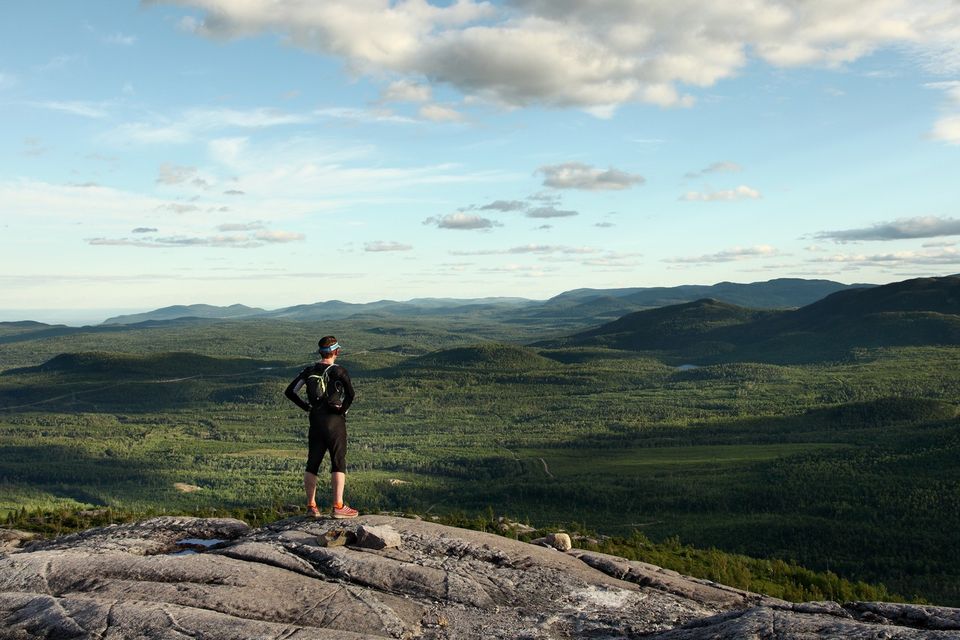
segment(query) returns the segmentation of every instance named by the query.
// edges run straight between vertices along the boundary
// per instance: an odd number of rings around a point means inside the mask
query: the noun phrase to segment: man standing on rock
[[[331,481],[333,498],[332,517],[340,519],[357,517],[358,511],[343,503],[346,469],[346,414],[355,396],[348,371],[334,362],[340,354],[340,346],[335,336],[325,336],[318,341],[320,360],[304,369],[290,382],[284,393],[287,398],[309,413],[308,459],[304,479],[304,489],[306,494],[308,514],[314,517],[320,516],[315,499],[318,471],[326,452],[330,451],[331,467]],[[304,400],[299,394],[301,387],[306,387],[308,401]]]

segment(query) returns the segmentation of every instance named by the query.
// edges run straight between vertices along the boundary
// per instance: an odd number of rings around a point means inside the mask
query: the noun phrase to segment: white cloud
[[[526,199],[532,202],[538,202],[555,205],[560,203],[561,199],[560,195],[553,192],[542,192],[530,195]]]
[[[250,128],[265,128],[278,126],[309,123],[311,119],[307,114],[287,113],[276,109],[266,108],[257,108],[248,110],[230,109],[195,109],[187,111],[185,119],[199,128],[210,129],[225,127]]]
[[[346,120],[359,122],[380,123],[409,124],[413,124],[417,122],[415,119],[399,115],[387,108],[365,109],[338,107],[332,107],[312,111],[313,115],[324,118],[329,118]]]
[[[156,180],[157,184],[172,185],[182,184],[195,177],[198,171],[196,167],[184,166],[180,166],[169,163],[163,163],[159,169],[159,174]]]
[[[462,212],[457,212],[440,217],[430,217],[423,221],[423,225],[432,225],[442,229],[465,230],[478,230],[489,229],[499,224],[491,220],[477,215],[469,214]]]
[[[33,106],[88,118],[97,119],[105,118],[109,115],[105,109],[103,104],[97,104],[81,101],[46,101],[33,103]]]
[[[551,254],[582,255],[598,253],[598,249],[590,247],[575,247],[560,245],[549,245],[527,244],[506,249],[496,250],[450,251],[450,255],[465,256],[496,255],[509,255],[532,254],[547,255]]]
[[[905,218],[864,228],[819,232],[815,237],[819,239],[826,239],[841,243],[863,241],[881,241],[907,239],[926,238],[960,235],[960,219],[931,216]]]
[[[167,282],[173,284],[175,293],[173,300],[179,300],[183,280],[202,282],[219,282],[240,281],[245,284],[251,281],[290,280],[304,281],[310,279],[335,277],[340,278],[362,278],[365,274],[359,273],[322,271],[302,272],[292,272],[285,270],[275,270],[269,271],[261,268],[231,269],[226,273],[212,273],[200,271],[190,271],[147,273],[126,272],[110,274],[79,273],[75,274],[54,273],[39,273],[8,275],[0,274],[0,282],[8,283],[12,285],[35,285],[40,282],[57,283],[83,283],[97,285],[108,283],[127,283],[142,289],[145,282],[156,283]],[[145,300],[144,304],[151,304],[152,297]],[[110,246],[110,240],[98,244]],[[122,246],[122,242],[117,242],[113,245]]]
[[[78,60],[78,56],[74,55],[57,55],[49,60],[48,62],[36,67],[38,71],[45,72],[61,70],[65,68],[74,61]]]
[[[267,0],[166,0],[165,4],[177,4],[204,12],[201,19],[186,17],[180,25],[195,33],[216,39],[280,32],[292,45],[343,59],[354,73],[422,78],[453,86],[465,94],[517,107],[536,103],[587,108],[608,116],[614,106],[630,102],[646,102],[666,106],[690,105],[691,97],[683,94],[683,87],[709,87],[740,72],[753,56],[775,66],[813,65],[835,67],[851,62],[887,46],[912,52],[923,63],[939,72],[960,69],[960,8],[955,2],[914,2],[910,0],[786,2],[779,0],[754,0],[738,3],[685,0],[666,2],[654,0],[515,0],[501,4],[476,0],[462,0],[442,5],[420,0],[327,0],[322,3]]]
[[[369,242],[364,245],[364,250],[367,252],[399,252],[408,251],[413,249],[412,245],[402,243],[394,241],[375,241],[373,242]]]
[[[810,262],[850,265],[863,267],[874,266],[896,268],[913,265],[922,266],[951,265],[960,264],[960,250],[953,248],[944,248],[937,251],[904,251],[881,254],[835,254],[810,260]]]
[[[88,244],[94,246],[128,246],[142,248],[210,247],[217,248],[257,248],[272,244],[281,244],[305,240],[304,234],[291,232],[263,230],[252,234],[236,234],[230,235],[224,234],[201,236],[180,235],[142,239],[96,237],[87,239]]]
[[[118,32],[103,38],[103,42],[109,44],[125,46],[131,46],[137,42],[137,36],[129,35]]]
[[[615,104],[607,104],[605,105],[600,105],[584,107],[584,111],[597,118],[607,120],[613,118],[619,105]]]
[[[488,267],[476,269],[477,272],[488,273],[511,274],[527,277],[541,277],[547,274],[548,270],[539,265],[523,265],[513,263],[495,267]]]
[[[282,221],[321,217],[350,206],[395,206],[401,202],[411,202],[410,191],[421,193],[433,186],[484,183],[502,184],[509,175],[499,171],[468,171],[454,164],[394,167],[384,166],[376,148],[365,146],[351,147],[332,140],[312,138],[290,138],[261,145],[237,139],[221,140],[210,147],[211,163],[197,168],[170,163],[170,171],[153,178],[177,183],[171,188],[192,187],[198,178],[226,189],[201,190],[189,201],[93,185],[84,188],[26,180],[0,180],[0,200],[3,204],[4,221],[19,224],[28,219],[40,234],[50,225],[84,224],[88,235],[115,238],[135,227],[162,227],[168,236],[172,220],[187,237],[206,237],[205,226],[254,220],[265,221],[265,225],[278,225]],[[479,228],[498,226],[489,220],[486,226],[479,217],[474,221],[454,217],[442,220],[442,228],[455,228],[479,224]],[[159,195],[170,187],[158,183],[156,190]],[[222,211],[229,197],[230,213]],[[27,149],[42,149],[39,141]],[[238,195],[223,195],[224,190]]]
[[[170,203],[158,206],[158,210],[169,211],[178,214],[192,213],[193,212],[200,211],[200,207],[194,204],[174,203]]]
[[[743,170],[743,166],[731,161],[719,161],[713,163],[706,167],[698,171],[692,171],[685,174],[685,178],[694,179],[699,178],[709,174],[733,172],[739,172]]]
[[[665,262],[683,264],[723,263],[758,258],[766,258],[779,255],[780,253],[777,249],[769,245],[757,245],[750,247],[737,247],[712,254],[708,254],[690,257],[681,257],[666,259]]]
[[[237,167],[240,163],[243,155],[247,149],[249,140],[245,137],[232,137],[230,138],[219,138],[210,141],[207,146],[208,152],[214,160],[229,167]]]
[[[181,31],[194,34],[203,35],[204,33],[202,22],[201,22],[192,16],[184,16],[178,21],[177,26]],[[151,0],[146,0],[146,4]]]
[[[23,227],[23,233],[31,233],[30,228],[41,234],[53,226],[61,233],[66,225],[81,225],[85,228],[98,230],[86,233],[111,238],[132,228],[154,228],[162,225],[165,229],[175,222],[179,233],[187,237],[206,237],[209,226],[221,223],[229,224],[238,219],[268,222],[233,230],[260,231],[282,220],[298,219],[331,206],[315,196],[288,198],[276,196],[260,201],[245,199],[226,215],[219,201],[202,196],[189,202],[171,201],[138,193],[92,184],[72,186],[25,180],[0,182],[0,196],[6,221]],[[253,239],[264,244],[282,237],[267,235]]]
[[[504,212],[517,211],[526,209],[528,205],[525,202],[513,200],[497,200],[481,206],[480,205],[479,210],[494,210]]]
[[[642,254],[634,252],[624,252],[604,251],[590,247],[558,247],[558,251],[543,255],[539,259],[544,262],[555,263],[569,263],[574,262],[584,267],[594,268],[602,270],[614,270],[631,269],[641,264],[640,258]]]
[[[924,86],[929,89],[940,90],[944,91],[951,100],[960,104],[960,81],[941,81],[937,82],[926,83]]]
[[[582,261],[583,266],[598,268],[605,270],[613,270],[632,269],[642,264],[642,261],[638,259],[643,254],[635,253],[626,253],[610,252],[601,256],[591,257]]]
[[[227,223],[216,226],[216,229],[221,232],[249,231],[256,230],[260,230],[264,229],[265,224],[261,221],[253,221],[255,222],[243,223]]]
[[[546,196],[538,194],[527,197],[524,201],[516,200],[496,200],[480,206],[472,205],[466,209],[469,210],[510,212],[521,211],[525,217],[538,219],[568,217],[579,215],[579,212],[572,210],[564,210],[556,208],[560,203],[560,198],[554,195]],[[544,225],[539,229],[550,228],[549,225]]]
[[[123,123],[106,137],[116,143],[136,142],[144,144],[180,144],[192,141],[202,134],[229,129],[262,129],[274,127],[306,124],[316,121],[317,117],[316,113],[290,113],[268,108],[244,109],[189,109],[173,119],[163,116],[157,116],[147,121]]]
[[[230,171],[231,179],[221,177],[220,182],[246,194],[245,200],[270,197],[273,201],[263,205],[280,206],[278,199],[293,199],[302,201],[298,208],[325,208],[335,201],[368,202],[384,191],[439,184],[503,181],[504,173],[497,171],[464,172],[459,165],[447,164],[404,167],[384,166],[378,149],[368,145],[348,146],[338,141],[312,137],[296,137],[265,144],[256,144],[246,139],[219,139],[207,146],[212,159]],[[209,173],[216,176],[217,169],[209,168]]]
[[[95,220],[121,224],[128,229],[131,221],[136,227],[144,216],[152,212],[165,202],[156,198],[106,187],[77,187],[27,180],[0,182],[0,200],[3,204],[5,214],[9,213],[12,219],[50,222],[61,225],[67,223]]]
[[[727,201],[736,201],[748,199],[758,199],[762,197],[759,191],[745,185],[741,185],[733,189],[716,191],[707,193],[692,191],[685,193],[680,199],[686,201],[700,201],[704,202]]]
[[[549,218],[570,217],[578,215],[578,211],[568,210],[559,210],[552,206],[546,206],[529,209],[525,214],[526,217],[535,218]]]
[[[136,122],[123,124],[106,137],[117,145],[132,142],[143,144],[181,144],[189,142],[193,139],[193,132],[184,127],[171,123],[164,124]]]
[[[434,122],[462,122],[464,118],[463,114],[451,108],[436,104],[428,104],[420,107],[418,114],[425,119]]]
[[[381,101],[386,102],[427,102],[431,100],[432,96],[432,90],[430,85],[402,80],[392,83],[381,92]]]
[[[253,234],[253,238],[264,243],[288,243],[301,241],[305,239],[305,235],[301,233],[276,230],[263,230]]]
[[[610,190],[620,190],[629,188],[635,185],[642,185],[645,181],[644,177],[637,174],[632,174],[613,168],[603,170],[578,162],[569,162],[556,165],[549,165],[538,168],[536,173],[543,174],[544,178],[543,185],[555,189]]]
[[[948,143],[952,145],[960,145],[960,114],[956,115],[942,117],[935,122],[931,134],[934,138]]]
[[[946,92],[947,102],[945,110],[947,114],[942,116],[936,121],[930,134],[932,138],[954,145],[960,145],[960,81],[949,81],[943,82],[927,83],[926,87]]]

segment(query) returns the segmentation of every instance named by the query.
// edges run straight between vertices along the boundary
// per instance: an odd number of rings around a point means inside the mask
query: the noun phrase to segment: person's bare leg
[[[343,503],[343,495],[345,483],[345,472],[331,472],[331,480],[333,499],[333,506],[342,505]]]
[[[318,476],[309,472],[304,472],[304,488],[308,505],[315,504],[315,499]]]

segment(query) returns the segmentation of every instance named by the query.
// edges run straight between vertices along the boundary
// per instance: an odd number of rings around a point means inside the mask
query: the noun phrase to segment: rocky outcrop
[[[36,535],[30,532],[21,531],[13,529],[0,529],[0,553],[11,551],[34,539]]]
[[[572,542],[570,536],[566,533],[561,532],[557,533],[551,533],[543,537],[532,540],[531,543],[551,547],[557,550],[566,552],[572,550]]]
[[[272,639],[343,638],[648,638],[682,640],[712,638],[960,638],[960,610],[882,603],[811,603],[796,605],[681,575],[647,564],[575,549],[566,552],[483,533],[390,516],[364,516],[352,521],[287,519],[256,530],[230,519],[157,518],[136,524],[105,527],[49,541],[32,541],[0,555],[0,638],[268,638]],[[373,530],[390,542],[377,549],[358,544]]]
[[[357,545],[364,548],[379,550],[390,548],[396,548],[401,545],[402,541],[400,534],[388,525],[379,527],[367,525],[360,525],[357,532]]]

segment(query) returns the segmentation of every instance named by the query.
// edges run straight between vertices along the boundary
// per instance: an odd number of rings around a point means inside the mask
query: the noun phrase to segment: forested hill
[[[612,322],[573,336],[573,343],[582,342],[588,345],[599,345],[638,350],[651,350],[681,348],[691,343],[700,341],[719,329],[750,324],[778,313],[746,308],[712,299],[701,299],[693,302],[632,313]]]
[[[846,285],[833,281],[816,279],[780,278],[764,282],[748,283],[721,282],[713,285],[684,285],[673,287],[606,289],[580,289],[568,291],[551,298],[545,303],[545,307],[560,307],[565,305],[589,303],[605,299],[615,299],[621,302],[649,308],[673,305],[705,298],[710,298],[736,305],[757,308],[796,308],[821,299],[836,292],[854,288],[871,287],[875,285],[860,284]]]
[[[177,305],[166,307],[143,313],[126,315],[109,318],[104,321],[104,325],[119,324],[130,324],[148,321],[169,320],[187,317],[202,318],[227,319],[253,316],[265,312],[265,309],[249,307],[241,304],[236,304],[224,307],[204,304],[194,304],[192,305]]]
[[[915,345],[960,344],[960,276],[910,280],[872,288],[852,289],[835,293],[817,302],[793,311],[778,311],[750,309],[709,299],[657,309],[636,312],[604,325],[540,346],[600,346],[643,351],[660,351],[677,358],[708,363],[739,360],[778,362],[799,362],[842,358],[853,348]]]
[[[851,289],[834,293],[802,309],[798,317],[840,317],[844,316],[857,317],[873,313],[902,312],[931,312],[945,314],[960,314],[960,276],[948,276],[937,278],[923,278],[907,280],[869,289]]]

